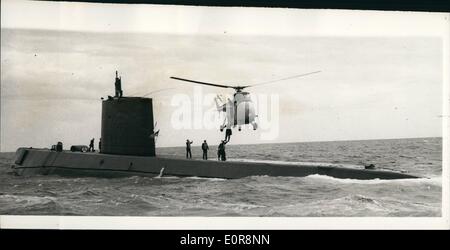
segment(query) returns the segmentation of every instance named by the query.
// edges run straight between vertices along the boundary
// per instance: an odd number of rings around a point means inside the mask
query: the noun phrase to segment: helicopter
[[[220,112],[224,112],[226,115],[224,122],[220,127],[220,131],[222,132],[224,128],[230,129],[237,127],[240,132],[243,125],[251,124],[254,130],[256,130],[258,126],[256,119],[257,115],[255,111],[255,107],[251,99],[249,92],[243,90],[247,88],[268,84],[280,81],[287,80],[295,78],[309,75],[321,72],[319,71],[311,72],[275,80],[259,83],[251,85],[235,86],[224,85],[187,79],[183,78],[175,77],[170,77],[171,79],[188,82],[210,86],[224,88],[231,88],[235,90],[232,100],[228,99],[226,102],[218,95],[215,99],[217,110]],[[219,105],[219,101],[223,103]]]

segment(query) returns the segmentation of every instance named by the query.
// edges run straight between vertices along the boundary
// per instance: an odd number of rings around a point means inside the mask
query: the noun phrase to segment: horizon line
[[[423,137],[413,137],[393,138],[386,138],[366,139],[352,139],[332,140],[324,140],[304,141],[283,142],[264,142],[258,143],[238,144],[229,144],[234,146],[234,145],[238,146],[243,145],[249,145],[270,144],[283,144],[304,143],[309,143],[330,142],[336,142],[357,141],[367,141],[384,140],[388,140],[409,139],[416,139],[437,138],[443,138],[443,136],[427,136]],[[161,146],[155,148],[174,148],[183,147],[184,149],[184,146]],[[217,145],[215,144],[209,144],[212,145]]]

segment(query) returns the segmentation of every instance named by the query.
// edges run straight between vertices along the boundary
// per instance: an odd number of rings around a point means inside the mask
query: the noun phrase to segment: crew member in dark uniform
[[[230,138],[232,134],[232,130],[231,128],[227,128],[225,134],[225,141],[228,142],[230,141]]]
[[[101,138],[99,138],[98,149],[99,147],[99,152],[101,152]]]
[[[225,143],[226,145],[227,141],[222,140],[218,147],[218,157],[219,159],[217,160],[226,161]]]
[[[204,142],[202,144],[203,155],[203,159],[206,160],[208,159],[207,152],[209,149],[208,145],[205,139]]]
[[[115,97],[119,97],[118,98],[122,97],[123,93],[121,87],[121,77],[118,77],[118,71],[116,71],[115,86]]]
[[[89,150],[90,152],[94,152],[95,151],[94,148],[94,138],[92,138],[89,145]]]
[[[218,160],[219,162],[221,159],[221,157],[223,149],[223,142],[222,140],[220,144],[219,144],[217,152]]]
[[[191,143],[192,145],[193,141],[189,141],[189,139],[187,139],[186,142],[186,158],[192,158],[191,147]]]

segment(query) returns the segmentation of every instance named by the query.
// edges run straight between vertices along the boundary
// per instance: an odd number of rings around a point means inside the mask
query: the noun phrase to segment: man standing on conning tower
[[[118,98],[122,97],[123,93],[121,87],[121,76],[119,79],[118,75],[118,71],[116,71],[115,86],[115,97],[119,97]]]

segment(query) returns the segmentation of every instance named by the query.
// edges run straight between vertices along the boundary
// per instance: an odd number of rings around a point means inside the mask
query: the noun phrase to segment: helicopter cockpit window
[[[241,93],[236,93],[235,98],[235,100],[239,102],[242,101],[251,101],[250,94],[247,92],[239,92]]]

